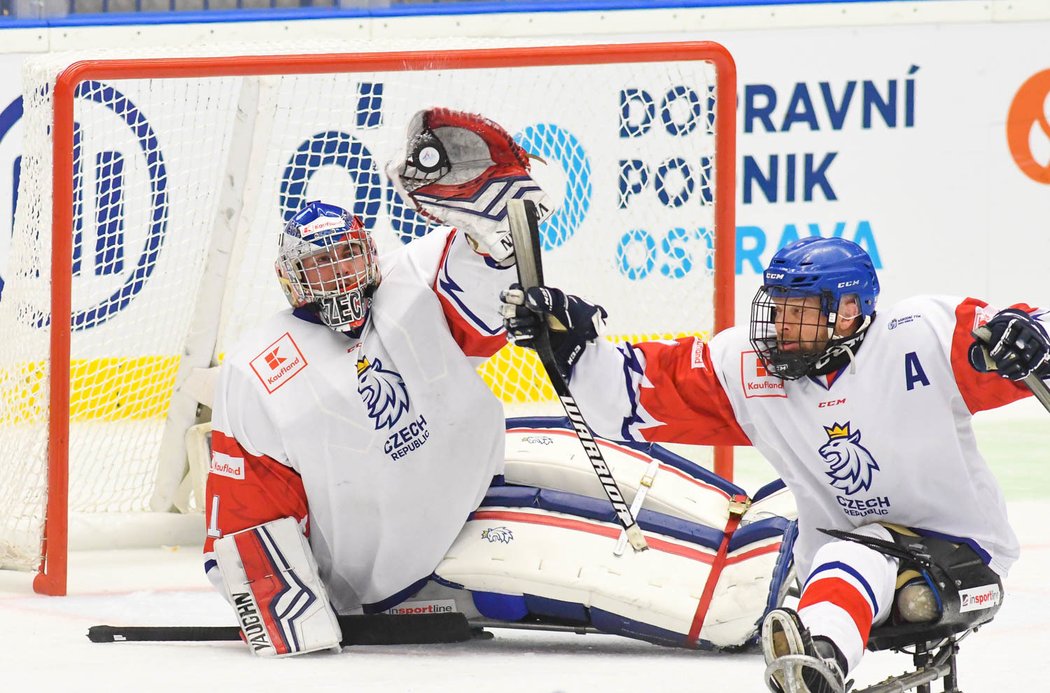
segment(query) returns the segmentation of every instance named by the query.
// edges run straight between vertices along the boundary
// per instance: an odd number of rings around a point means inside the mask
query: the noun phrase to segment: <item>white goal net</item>
[[[429,232],[430,226],[397,196],[382,171],[403,147],[404,130],[413,112],[436,105],[480,113],[503,125],[528,151],[546,161],[534,164],[534,175],[558,205],[541,230],[547,281],[601,303],[610,311],[608,334],[616,338],[654,338],[711,332],[719,299],[731,304],[732,266],[716,280],[719,252],[731,252],[732,234],[732,103],[735,99],[731,62],[721,48],[708,44],[667,44],[663,47],[539,48],[416,54],[391,54],[98,62],[82,68],[69,83],[55,83],[60,67],[52,60],[27,68],[18,205],[0,307],[0,567],[38,569],[47,516],[48,565],[60,561],[50,552],[65,541],[65,507],[55,499],[67,493],[69,513],[128,514],[171,511],[186,469],[182,435],[198,414],[194,403],[173,404],[178,387],[192,369],[218,363],[243,330],[286,305],[272,272],[278,231],[306,200],[321,199],[354,210],[374,232],[381,252]],[[510,412],[552,410],[553,393],[530,355],[508,346],[480,370]]]

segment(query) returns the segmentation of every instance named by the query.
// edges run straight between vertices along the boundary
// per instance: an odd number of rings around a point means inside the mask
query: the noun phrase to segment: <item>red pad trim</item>
[[[578,519],[511,511],[501,511],[479,510],[472,515],[472,520],[498,520],[550,526],[593,534],[617,540],[623,530],[619,526],[593,523]],[[651,550],[656,550],[709,564],[714,560],[710,554],[674,543],[653,537],[647,534],[646,540]]]
[[[732,536],[738,527],[748,503],[746,496],[735,495],[731,501],[735,507],[731,506],[730,513],[719,549],[714,559],[687,636],[686,645],[690,647],[695,647],[699,640],[701,630],[713,598],[713,593],[723,569],[727,562],[728,547]],[[736,561],[743,560],[742,556],[737,556]]]
[[[257,531],[242,532],[233,536],[244,568],[247,582],[259,609],[259,615],[269,636],[277,654],[285,654],[291,651],[279,624],[274,617],[273,602],[289,588],[282,576],[280,569],[275,566]]]
[[[843,609],[854,621],[862,641],[866,646],[872,623],[872,608],[867,598],[863,595],[850,583],[840,578],[828,577],[811,582],[804,590],[797,608],[800,613],[804,608],[821,603],[828,603]]]

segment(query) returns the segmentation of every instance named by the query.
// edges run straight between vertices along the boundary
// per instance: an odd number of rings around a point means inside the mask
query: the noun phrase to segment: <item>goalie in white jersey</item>
[[[225,358],[215,394],[205,553],[207,574],[235,605],[246,638],[258,654],[293,654],[338,646],[341,637],[333,612],[380,611],[418,590],[425,583],[503,466],[504,430],[503,408],[474,368],[506,344],[497,295],[514,279],[512,246],[496,219],[477,218],[458,229],[444,226],[379,259],[370,234],[358,219],[335,205],[309,202],[282,230],[276,269],[291,306],[251,332]],[[529,158],[501,127],[480,116],[432,108],[412,120],[407,157],[390,171],[406,198],[417,203],[436,188],[446,201],[513,186],[518,195],[543,203],[544,194],[528,175]],[[434,132],[456,141],[457,179],[447,180],[454,163]],[[457,216],[435,205],[421,204],[418,210],[445,222]]]
[[[754,446],[767,458],[797,498],[799,533],[794,552],[799,576],[806,578],[797,611],[776,608],[764,619],[762,639],[773,690],[794,693],[841,693],[845,676],[859,663],[873,626],[939,619],[950,609],[975,614],[999,607],[1001,580],[1020,553],[1000,489],[976,447],[970,421],[975,412],[1001,406],[1031,393],[1018,381],[1032,374],[1050,378],[1050,349],[1044,312],[1020,304],[998,312],[979,300],[932,296],[911,298],[876,314],[878,279],[868,254],[856,244],[842,239],[807,238],[776,252],[752,305],[751,326],[726,329],[706,344],[697,339],[617,345],[595,338],[605,310],[551,288],[504,293],[506,324],[511,341],[527,347],[544,313],[571,328],[555,337],[574,397],[597,434],[615,439]],[[907,587],[895,599],[900,571],[914,567],[915,549],[965,567],[972,590],[963,595]],[[970,334],[981,325],[991,331],[991,358]],[[933,603],[908,602],[915,593]],[[849,533],[832,539],[822,529]]]
[[[513,245],[507,241],[506,199],[531,198],[546,213],[550,203],[529,174],[529,158],[504,129],[480,116],[431,108],[412,118],[405,159],[387,169],[392,181],[422,214],[457,226],[440,228],[379,259],[368,231],[342,208],[311,201],[283,231],[276,269],[292,306],[245,336],[223,363],[214,401],[211,466],[208,479],[206,565],[209,576],[234,606],[246,641],[257,655],[290,655],[337,647],[341,639],[338,615],[363,612],[442,613],[454,610],[469,618],[577,625],[676,646],[734,648],[755,639],[761,616],[778,601],[791,564],[783,486],[774,483],[751,503],[742,489],[661,448],[609,445],[606,454],[636,493],[644,482],[650,509],[638,517],[651,538],[652,550],[624,557],[615,554],[619,525],[572,432],[547,419],[516,420],[506,434],[502,408],[474,368],[506,342],[498,294],[514,280]]]

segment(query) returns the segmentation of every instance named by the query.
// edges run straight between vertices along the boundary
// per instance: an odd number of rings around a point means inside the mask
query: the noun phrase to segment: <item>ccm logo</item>
[[[824,408],[831,407],[846,403],[846,398],[841,399],[824,401],[818,404],[818,408]]]
[[[838,283],[837,288],[845,288],[859,285],[861,283],[860,280],[855,280],[851,281],[843,282]]]
[[[768,279],[772,280],[776,280],[783,279],[785,275],[783,273],[779,273],[767,272],[765,276]]]

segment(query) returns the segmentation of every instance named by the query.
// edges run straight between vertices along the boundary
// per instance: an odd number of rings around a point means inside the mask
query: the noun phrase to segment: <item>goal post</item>
[[[22,163],[15,228],[0,306],[0,327],[16,346],[0,358],[0,568],[37,569],[34,589],[45,594],[65,594],[70,513],[119,513],[132,524],[136,513],[169,512],[187,465],[181,438],[198,419],[197,401],[175,402],[191,369],[217,363],[245,329],[283,306],[272,268],[279,229],[304,200],[325,199],[361,214],[384,252],[431,229],[389,186],[382,167],[400,151],[409,117],[420,108],[442,106],[481,113],[505,126],[538,161],[533,173],[557,205],[541,232],[549,281],[607,306],[610,338],[647,339],[712,334],[733,324],[736,87],[734,62],[722,46],[705,42],[670,43],[198,57],[94,59],[27,70]],[[508,345],[479,370],[511,414],[556,409],[556,399],[532,354]],[[731,449],[713,450],[713,468],[726,477],[732,474]]]

